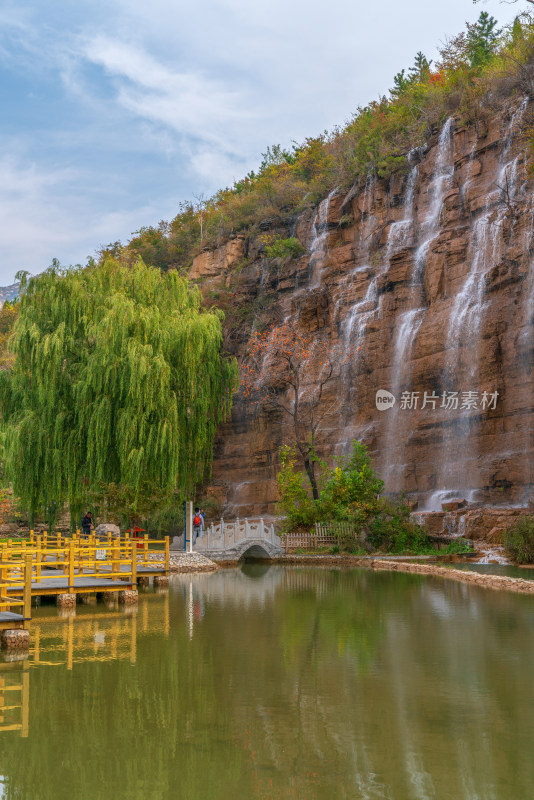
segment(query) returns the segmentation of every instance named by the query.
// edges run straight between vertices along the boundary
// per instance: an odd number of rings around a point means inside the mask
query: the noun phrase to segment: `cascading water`
[[[330,204],[332,198],[337,191],[337,187],[329,193],[326,198],[322,200],[317,209],[312,226],[312,239],[310,245],[309,272],[310,270],[310,288],[317,288],[321,283],[322,272],[328,248],[328,220]]]
[[[452,134],[453,118],[449,117],[444,125],[439,137],[435,164],[429,188],[431,201],[429,213],[420,224],[419,237],[420,241],[415,251],[409,287],[408,308],[400,314],[395,333],[392,365],[389,390],[397,399],[396,405],[388,412],[384,437],[382,468],[386,491],[396,491],[400,489],[405,466],[402,454],[405,448],[407,434],[399,423],[399,393],[402,385],[408,381],[410,376],[410,356],[414,342],[424,317],[425,309],[423,281],[426,258],[433,242],[439,236],[441,211],[446,193],[450,187],[454,171],[454,165],[452,147]],[[413,189],[407,197],[411,203],[411,213],[413,218]],[[417,166],[411,170],[415,175],[413,180],[415,185]]]
[[[408,245],[413,235],[414,213],[414,204],[415,190],[418,174],[418,168],[417,164],[421,154],[421,148],[415,148],[408,153],[408,162],[411,168],[407,181],[403,204],[404,212],[404,219],[392,223],[388,235],[388,239],[386,251],[386,263],[389,264],[391,258],[399,249]]]
[[[355,276],[361,273],[372,270],[369,260],[370,243],[376,224],[376,220],[370,213],[374,199],[374,193],[376,182],[375,177],[370,175],[367,180],[364,191],[362,209],[362,217],[360,227],[356,257],[356,265],[348,277],[347,288],[341,295],[336,311],[338,314],[342,303],[346,298],[347,291],[353,286]],[[364,297],[353,304],[351,310],[346,317],[342,325],[343,337],[348,351],[353,346],[353,329],[364,306],[368,310],[375,301],[376,285],[376,275],[369,284]],[[356,339],[358,342],[360,334],[356,333]]]
[[[380,299],[378,290],[379,282],[389,267],[392,256],[402,248],[408,246],[413,237],[415,188],[417,183],[418,169],[417,164],[421,155],[421,148],[414,148],[408,155],[408,162],[411,167],[407,180],[403,201],[403,218],[390,224],[385,249],[385,255],[379,267],[374,268],[374,273],[367,286],[364,296],[353,304],[342,326],[342,333],[349,362],[347,381],[352,406],[356,400],[355,393],[358,384],[357,379],[361,364],[362,356],[365,351],[365,337],[369,325],[380,313]],[[375,179],[368,178],[363,201],[363,210],[359,241],[357,267],[353,270],[352,277],[359,272],[373,269],[368,263],[371,237],[375,226],[369,224],[370,215],[365,213],[368,205],[373,199]]]
[[[377,289],[379,280],[389,266],[391,257],[402,247],[408,245],[413,231],[414,213],[414,197],[418,171],[417,164],[412,163],[419,153],[418,149],[410,152],[407,159],[412,166],[407,181],[403,203],[404,215],[403,219],[392,223],[389,228],[385,251],[385,257],[382,263],[369,283],[364,297],[354,304],[346,319],[343,332],[347,348],[351,349],[353,354],[352,363],[353,372],[363,341],[368,323],[377,309],[378,295]],[[355,272],[368,268],[370,234],[362,222],[358,262],[360,262],[364,253],[364,266],[358,266]],[[361,246],[364,241],[366,246]]]
[[[413,232],[414,204],[414,197],[418,171],[417,164],[420,149],[413,149],[408,157],[411,168],[407,181],[403,202],[404,217],[390,225],[385,250],[385,257],[369,282],[364,297],[354,303],[342,327],[342,331],[346,352],[349,357],[349,368],[348,381],[352,403],[356,400],[354,393],[358,384],[357,379],[363,353],[365,349],[365,337],[369,324],[380,312],[380,300],[378,290],[379,281],[387,270],[392,256],[402,247],[408,245]],[[366,263],[369,259],[370,241],[373,230],[368,230],[364,220],[362,220],[358,258],[358,263],[365,262],[353,271],[353,275],[357,272],[372,268]],[[368,179],[366,187],[374,187],[376,181]],[[365,195],[363,209],[372,196]]]
[[[487,305],[486,298],[489,272],[501,261],[503,241],[502,237],[504,221],[523,192],[519,182],[521,154],[510,157],[515,136],[519,128],[528,103],[527,96],[511,116],[504,134],[504,142],[498,165],[495,189],[489,192],[484,206],[472,224],[472,231],[468,251],[470,270],[453,303],[449,318],[446,346],[448,353],[446,367],[445,388],[451,391],[466,390],[476,391],[480,360],[481,329]],[[464,495],[469,483],[469,462],[477,456],[476,430],[480,419],[474,410],[465,409],[454,421],[443,427],[440,450],[437,457],[438,469],[438,492],[441,496]],[[460,380],[468,381],[470,385],[460,387]],[[463,443],[460,448],[454,446],[460,439]]]
[[[534,194],[530,196],[529,207],[529,223],[525,233],[524,251],[529,255],[527,263],[527,272],[525,276],[525,284],[523,310],[523,326],[518,339],[518,354],[521,361],[525,366],[528,378],[529,389],[526,398],[526,406],[534,409]],[[534,451],[534,426],[531,420],[528,426],[528,432],[525,443],[525,452],[527,487],[523,500],[524,505],[528,505],[534,499],[534,459],[532,455]]]
[[[510,119],[505,136],[503,148],[499,162],[499,171],[495,182],[496,188],[488,194],[485,206],[480,216],[473,224],[469,255],[471,268],[462,288],[455,300],[449,320],[448,339],[448,346],[451,350],[450,365],[454,371],[458,360],[458,350],[463,339],[474,337],[478,334],[482,320],[483,304],[486,286],[487,273],[501,259],[502,227],[505,219],[518,194],[519,154],[509,160],[510,150],[516,133],[519,127],[528,102],[527,96]]]

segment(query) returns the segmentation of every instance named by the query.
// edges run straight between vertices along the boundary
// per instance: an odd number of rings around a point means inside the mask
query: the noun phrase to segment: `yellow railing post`
[[[144,539],[143,548],[143,564],[145,567],[148,566],[148,554],[149,548],[148,535],[149,534],[145,533],[143,539]]]
[[[39,582],[41,581],[41,559],[42,555],[41,548],[41,537],[37,535],[36,552],[36,581]]]
[[[168,577],[170,573],[170,540],[168,534],[165,538],[165,573]]]
[[[30,675],[28,669],[29,664],[25,664],[23,668],[22,681],[21,706],[21,738],[27,738],[29,733],[29,681]]]
[[[7,571],[8,573],[7,562],[7,546],[3,543],[1,553],[2,567],[0,571],[0,580],[4,583],[8,576]]]
[[[31,617],[31,595],[32,573],[33,569],[32,562],[32,556],[28,554],[25,558],[24,577],[23,604],[24,628],[29,629],[29,621]]]
[[[136,588],[137,582],[137,559],[136,544],[133,540],[131,550],[131,566],[132,574],[131,576],[132,588]]]
[[[119,560],[120,556],[120,551],[116,544],[114,544],[112,552],[112,573],[120,573],[120,564]]]
[[[30,529],[30,544],[34,545],[34,529]]]
[[[68,575],[68,592],[71,593],[74,587],[74,580],[75,558],[75,550],[74,543],[70,541],[69,548],[69,552]]]
[[[48,534],[46,530],[43,533],[43,540],[42,538],[44,548],[46,549],[48,545]]]
[[[72,615],[68,618],[67,629],[67,670],[72,670],[73,664],[73,619]]]

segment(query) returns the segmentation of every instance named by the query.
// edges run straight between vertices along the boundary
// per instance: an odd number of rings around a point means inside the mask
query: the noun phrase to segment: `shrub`
[[[295,530],[313,525],[317,518],[317,509],[306,486],[306,474],[295,469],[296,460],[295,447],[283,446],[280,450],[281,469],[277,476],[277,481],[280,499],[278,505],[278,510],[285,518],[284,530]]]
[[[442,555],[444,553],[450,555],[460,555],[474,552],[472,543],[468,540],[461,537],[459,537],[450,542],[449,542],[444,550],[440,550]]]
[[[290,237],[285,239],[277,239],[271,244],[266,246],[266,253],[269,258],[279,258],[285,261],[298,257],[307,251],[306,249],[296,237]]]
[[[401,501],[392,501],[388,499],[381,499],[376,515],[369,526],[367,539],[374,548],[391,553],[416,552],[425,552],[431,549],[431,545],[425,530],[411,519],[409,506]]]
[[[503,542],[507,555],[515,562],[521,564],[529,564],[534,563],[534,517],[530,515],[522,516],[504,533]]]
[[[411,519],[409,506],[405,502],[379,498],[383,483],[371,466],[369,455],[365,446],[360,442],[354,441],[350,458],[340,459],[336,467],[329,469],[319,461],[320,472],[319,481],[320,491],[318,500],[312,499],[305,473],[297,470],[295,448],[283,447],[280,453],[282,468],[277,477],[280,499],[277,510],[285,516],[285,531],[308,529],[317,522],[326,523],[344,522],[349,524],[355,532],[340,536],[333,552],[361,553],[370,548],[392,553],[410,552],[415,553],[432,552],[432,548],[425,530]],[[367,534],[366,542],[362,543],[355,534]]]
[[[352,455],[348,458],[339,460],[338,465],[327,473],[325,482],[319,498],[320,516],[325,519],[339,521],[352,521],[362,524],[369,515],[375,511],[378,496],[383,487],[383,483],[371,466],[370,459],[366,447],[360,442],[354,441]]]

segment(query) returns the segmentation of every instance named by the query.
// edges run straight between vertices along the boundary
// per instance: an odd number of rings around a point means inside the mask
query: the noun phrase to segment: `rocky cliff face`
[[[354,437],[364,440],[391,493],[403,490],[425,509],[441,508],[441,502],[451,496],[497,505],[527,505],[532,490],[534,354],[534,183],[528,166],[528,136],[534,105],[519,96],[478,124],[465,127],[452,117],[432,135],[426,146],[409,154],[409,171],[385,181],[370,176],[365,186],[346,192],[335,191],[316,208],[281,227],[266,220],[265,229],[283,236],[297,235],[308,253],[285,264],[265,258],[263,238],[235,237],[214,252],[203,252],[195,261],[190,276],[199,280],[207,298],[224,296],[241,321],[228,332],[228,345],[241,357],[253,326],[284,322],[344,347],[349,359],[324,399],[336,409],[328,416],[320,441],[321,454],[329,457],[347,452]],[[267,406],[254,413],[238,398],[231,419],[221,430],[214,461],[212,491],[220,495],[230,513],[245,515],[273,512],[276,496],[277,447],[292,439],[285,419]],[[383,389],[395,396],[394,406],[378,410],[375,393]],[[304,392],[313,392],[321,367],[312,366]]]
[[[0,287],[0,308],[6,300],[11,301],[15,300],[18,295],[20,284],[18,281],[13,284],[5,287]]]

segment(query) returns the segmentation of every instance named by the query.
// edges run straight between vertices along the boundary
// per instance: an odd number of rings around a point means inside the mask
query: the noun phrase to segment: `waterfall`
[[[309,266],[310,276],[310,288],[317,288],[321,283],[323,264],[327,253],[328,237],[328,218],[331,199],[337,190],[337,186],[329,194],[326,198],[321,201],[315,214],[312,226],[312,238],[309,249],[310,251]]]
[[[449,317],[446,344],[448,353],[446,361],[446,388],[454,391],[465,390],[480,390],[476,383],[479,373],[481,330],[487,306],[486,295],[491,270],[502,260],[503,226],[507,216],[522,193],[522,187],[519,183],[519,170],[520,155],[511,155],[513,143],[528,103],[527,96],[511,116],[503,134],[503,146],[499,159],[494,189],[488,193],[485,204],[473,222],[468,251],[469,271],[460,290],[454,300]],[[438,494],[443,497],[450,497],[455,494],[465,495],[473,480],[468,463],[478,456],[477,442],[474,435],[478,429],[480,420],[478,411],[465,409],[460,416],[442,427],[441,442],[436,461],[438,465]],[[469,381],[469,385],[460,386],[460,379]],[[461,356],[464,352],[463,367]],[[497,387],[486,387],[491,390]]]
[[[477,336],[483,319],[484,300],[488,271],[499,262],[501,257],[502,227],[509,209],[509,204],[514,204],[518,194],[518,173],[519,155],[509,159],[510,149],[528,103],[527,96],[510,118],[505,135],[504,144],[500,158],[495,190],[488,194],[485,206],[480,216],[473,224],[469,253],[471,268],[462,288],[456,297],[449,320],[448,335],[448,346],[451,350],[449,363],[454,373],[458,362],[458,351],[464,339]],[[475,360],[471,359],[472,367],[471,377],[475,378],[478,365],[478,347]]]
[[[424,239],[416,248],[413,264],[408,303],[410,307],[402,314],[397,336],[400,341],[395,343],[395,350],[398,356],[394,362],[394,372],[398,373],[393,382],[400,385],[400,377],[409,357],[414,339],[421,323],[423,314],[426,307],[422,301],[422,284],[427,255],[434,240],[438,237],[440,230],[440,216],[445,195],[451,184],[454,171],[454,165],[452,149],[452,130],[453,118],[449,117],[444,125],[439,137],[435,165],[429,189],[432,198],[429,213],[420,225],[420,237]]]
[[[416,247],[409,285],[408,308],[400,314],[394,337],[393,358],[388,390],[396,397],[397,403],[387,414],[383,446],[382,469],[386,491],[399,491],[404,471],[404,464],[401,455],[404,451],[407,437],[399,423],[399,393],[402,385],[409,381],[411,371],[410,358],[413,344],[424,318],[425,309],[423,281],[426,258],[433,242],[439,236],[441,211],[446,193],[451,185],[454,169],[452,138],[453,117],[449,117],[444,125],[439,137],[435,164],[429,188],[431,199],[429,212],[420,224],[419,239],[423,239]],[[413,193],[411,198],[413,218]]]
[[[411,167],[407,182],[403,203],[405,217],[401,220],[392,223],[388,235],[388,239],[386,251],[386,263],[389,264],[392,256],[400,249],[408,245],[413,234],[414,214],[414,204],[415,190],[418,174],[418,169],[417,162],[421,153],[421,148],[414,148],[408,154],[408,162]]]
[[[472,181],[472,175],[475,156],[477,151],[478,137],[475,135],[469,154],[467,161],[467,168],[465,178],[460,187],[460,196],[463,205],[465,203],[467,191]]]
[[[523,305],[523,326],[518,341],[518,356],[523,365],[526,372],[529,387],[526,399],[526,403],[530,409],[534,408],[534,257],[534,194],[530,196],[529,209],[529,224],[526,232],[524,249],[528,256],[526,272],[523,291],[524,300]],[[523,501],[525,505],[532,501],[534,485],[534,428],[531,418],[525,439],[525,472],[528,486]]]
[[[366,324],[370,314],[375,310],[377,297],[377,284],[379,273],[375,272],[368,285],[363,298],[353,303],[351,309],[342,324],[342,334],[347,355],[351,354],[351,369],[353,370],[359,360],[358,355]],[[362,213],[356,258],[356,266],[349,275],[349,288],[353,285],[355,276],[364,272],[371,272],[374,268],[369,264],[370,244],[371,238],[376,226],[376,220],[370,213],[374,200],[374,194],[376,183],[376,177],[369,175],[365,186],[362,207]],[[342,296],[344,300],[347,293],[345,289]]]
[[[369,282],[365,295],[361,300],[353,304],[352,308],[346,319],[343,332],[344,337],[347,347],[353,350],[352,367],[358,359],[357,354],[361,348],[368,323],[376,310],[378,299],[378,281],[387,269],[391,258],[398,250],[407,245],[413,230],[414,216],[414,196],[418,173],[417,164],[413,164],[415,155],[419,150],[413,149],[408,156],[408,161],[412,165],[407,181],[403,202],[404,218],[390,224],[385,250],[385,257],[380,267],[375,270],[375,274]],[[358,260],[360,264],[363,256],[364,265],[356,268],[355,273],[370,268],[368,265],[370,233],[362,221],[359,246]],[[364,195],[364,209],[368,198]]]

